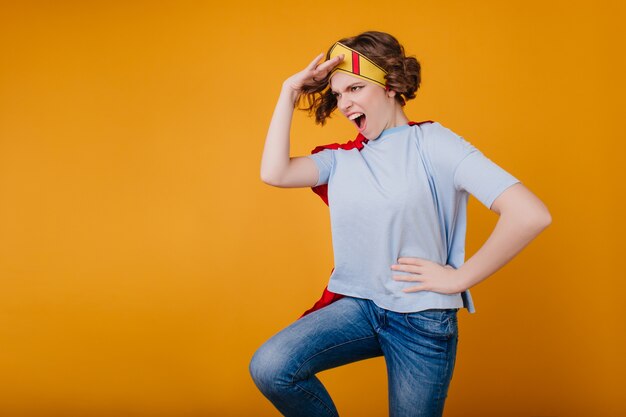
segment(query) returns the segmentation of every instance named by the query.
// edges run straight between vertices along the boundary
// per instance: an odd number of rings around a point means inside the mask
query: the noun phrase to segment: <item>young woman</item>
[[[379,32],[368,32],[341,40],[330,48],[323,63],[319,54],[305,69],[285,80],[267,135],[261,166],[261,180],[276,187],[328,187],[335,266],[327,289],[344,297],[304,316],[271,338],[255,354],[250,365],[251,374],[260,391],[286,416],[335,416],[339,415],[329,395],[315,374],[328,368],[383,355],[388,369],[389,412],[392,417],[441,416],[455,364],[458,331],[456,318],[459,307],[474,311],[469,289],[497,271],[552,222],[545,205],[520,182],[490,160],[468,142],[440,124],[431,122],[411,123],[403,111],[406,101],[414,98],[420,83],[420,65],[415,58],[405,56],[404,49],[392,35]],[[303,97],[308,98],[308,108],[321,124],[336,109],[353,123],[359,134],[352,149],[330,146],[309,156],[290,157],[289,146],[291,121],[295,105]],[[500,217],[488,241],[464,263],[467,198],[470,193]]]

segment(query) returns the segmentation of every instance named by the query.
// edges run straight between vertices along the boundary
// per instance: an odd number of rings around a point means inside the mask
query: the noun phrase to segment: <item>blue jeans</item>
[[[398,313],[380,308],[369,300],[345,297],[298,320],[278,333],[260,347],[254,355],[250,364],[251,375],[258,388],[284,416],[338,416],[338,412],[330,396],[315,374],[321,371],[353,362],[383,355],[387,366],[389,394],[389,416],[394,417],[424,417],[441,416],[454,368],[458,338],[457,309],[428,310],[411,313]]]

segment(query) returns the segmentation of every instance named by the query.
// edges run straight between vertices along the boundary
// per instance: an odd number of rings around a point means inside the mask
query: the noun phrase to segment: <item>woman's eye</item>
[[[361,86],[352,86],[351,89],[351,91],[357,91],[363,87]]]

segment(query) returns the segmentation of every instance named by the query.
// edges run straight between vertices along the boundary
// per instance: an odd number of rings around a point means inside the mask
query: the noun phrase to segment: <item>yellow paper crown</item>
[[[335,67],[331,73],[331,77],[335,72],[340,71],[345,72],[349,74],[377,84],[384,88],[386,87],[386,81],[385,76],[387,72],[371,60],[362,54],[338,42],[331,48],[329,55],[329,59],[339,55],[343,54],[344,58],[339,65]]]

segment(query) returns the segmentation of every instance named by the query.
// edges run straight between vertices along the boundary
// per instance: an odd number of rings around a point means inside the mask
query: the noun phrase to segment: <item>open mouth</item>
[[[351,115],[350,114],[349,119],[354,122],[359,129],[360,129],[364,126],[366,117],[363,113],[355,113]]]

